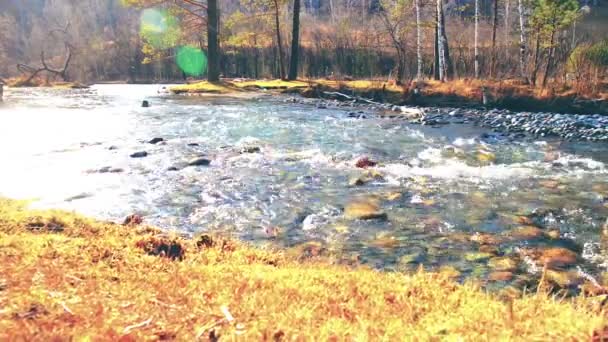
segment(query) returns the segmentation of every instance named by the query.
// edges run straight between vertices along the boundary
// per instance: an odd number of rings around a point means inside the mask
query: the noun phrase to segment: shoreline
[[[121,224],[97,221],[68,212],[29,210],[26,202],[0,199],[0,256],[3,260],[0,269],[0,339],[67,339],[87,336],[92,339],[145,338],[163,338],[185,340],[214,337],[287,340],[295,338],[312,339],[338,338],[393,339],[465,338],[475,340],[502,339],[588,339],[603,335],[603,296],[570,298],[557,300],[547,292],[519,295],[504,293],[500,296],[486,293],[473,283],[455,284],[449,274],[420,272],[407,274],[374,271],[362,266],[333,265],[315,245],[304,246],[296,255],[288,251],[253,248],[223,237],[203,235],[191,240],[145,225],[135,216]]]

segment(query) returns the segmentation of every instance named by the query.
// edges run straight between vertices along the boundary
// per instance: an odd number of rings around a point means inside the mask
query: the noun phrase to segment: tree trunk
[[[207,11],[208,54],[208,82],[215,82],[219,81],[220,68],[219,53],[219,13],[217,5],[217,0],[208,0]]]
[[[535,53],[534,60],[533,68],[530,79],[532,85],[536,85],[536,80],[539,67],[540,51],[540,28],[539,28],[536,33]]]
[[[278,0],[274,0],[275,12],[275,25],[277,40],[277,47],[279,58],[280,78],[285,80],[285,67],[283,50],[282,37],[280,27],[280,17]]]
[[[475,3],[474,22],[474,75],[477,80],[480,76],[479,63],[480,56],[479,55],[479,47],[478,43],[479,35],[479,0],[475,0],[474,5]]]
[[[439,20],[438,11],[435,11],[435,31],[434,52],[434,66],[433,71],[435,80],[440,80],[439,65],[440,63],[439,58],[440,60],[439,53],[440,53],[439,46]]]
[[[547,84],[548,77],[552,69],[553,62],[555,49],[554,43],[555,37],[555,29],[553,29],[551,33],[550,40],[549,54],[546,65],[545,72],[543,76],[542,87],[546,87],[546,82]]]
[[[510,0],[505,0],[505,5],[504,26],[504,42],[506,51],[508,51],[509,44],[510,26]]]
[[[494,0],[493,20],[492,35],[492,46],[491,50],[492,52],[490,70],[490,78],[491,78],[495,77],[496,61],[496,40],[498,21],[498,0]]]
[[[519,23],[520,29],[520,51],[519,55],[520,69],[521,77],[528,83],[528,79],[526,73],[526,55],[527,51],[526,38],[526,29],[524,8],[523,4],[523,0],[518,0]]]
[[[301,6],[300,4],[300,0],[294,0],[293,21],[292,41],[291,52],[291,57],[289,73],[288,78],[290,80],[296,80],[298,75],[299,48],[300,40],[299,38],[300,34],[300,10]]]
[[[437,19],[438,43],[438,50],[439,60],[438,64],[439,74],[439,79],[442,81],[446,81],[448,78],[452,68],[450,64],[449,52],[448,43],[447,37],[445,29],[445,20],[443,12],[443,4],[442,0],[437,0]]]
[[[422,66],[423,62],[422,53],[422,39],[421,22],[420,7],[419,0],[415,0],[416,22],[417,56],[417,69],[416,80],[420,80],[422,77]]]

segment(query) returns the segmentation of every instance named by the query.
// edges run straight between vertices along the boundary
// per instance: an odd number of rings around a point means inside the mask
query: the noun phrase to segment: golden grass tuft
[[[352,268],[330,264],[317,258],[300,261],[282,252],[252,248],[230,240],[205,236],[197,239],[185,240],[151,227],[100,222],[66,212],[29,210],[26,203],[0,199],[0,341],[29,340],[182,340],[191,341],[211,338],[253,340],[329,340],[424,340],[435,339],[458,340],[586,340],[603,326],[603,311],[592,305],[593,299],[580,297],[560,301],[543,294],[531,295],[504,302],[470,285],[456,285],[444,275],[421,272],[411,275],[378,272],[364,267]],[[181,260],[154,248],[163,244],[179,245],[183,253]]]

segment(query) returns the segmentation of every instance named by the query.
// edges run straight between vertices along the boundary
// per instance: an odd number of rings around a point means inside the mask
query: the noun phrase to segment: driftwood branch
[[[52,38],[55,33],[61,33],[66,37],[64,43],[66,51],[66,56],[61,69],[56,69],[49,66],[46,60],[44,49],[40,54],[41,67],[35,67],[21,63],[17,64],[17,70],[23,74],[29,74],[26,79],[22,83],[26,85],[43,72],[61,77],[63,81],[68,81],[68,75],[67,73],[72,60],[74,47],[69,43],[67,39],[70,22],[65,27],[51,30],[48,34],[49,39]]]

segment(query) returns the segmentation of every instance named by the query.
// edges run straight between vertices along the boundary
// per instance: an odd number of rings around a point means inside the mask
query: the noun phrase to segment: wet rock
[[[130,155],[131,158],[144,158],[148,156],[148,152],[144,151],[139,151],[141,152],[136,152]]]
[[[508,271],[493,271],[495,272],[491,272],[488,276],[488,280],[491,281],[500,281],[504,282],[512,280],[514,276],[512,272]]]
[[[400,199],[401,197],[402,199],[402,193],[398,192],[390,192],[383,195],[384,199],[388,201],[395,201]]]
[[[142,105],[140,105],[144,108],[146,108],[150,107],[150,105],[149,101],[145,100],[143,102],[142,100]]]
[[[551,189],[555,189],[559,187],[560,183],[558,181],[552,180],[542,180],[544,181],[539,181],[539,185],[545,188]]]
[[[495,258],[491,258],[488,262],[488,266],[493,269],[497,271],[511,271],[511,272],[516,270],[518,266],[518,261],[513,258],[509,257],[493,257]]]
[[[113,151],[113,150],[117,150],[120,148],[118,147],[113,145],[109,147],[108,146],[108,150]]]
[[[345,208],[345,212],[344,214],[347,219],[354,220],[384,219],[388,218],[387,217],[386,213],[383,212],[379,206],[375,201],[357,201],[348,204]]]
[[[544,236],[544,232],[540,228],[533,226],[522,226],[514,229],[506,233],[511,238],[517,240],[532,240],[541,238]]]
[[[259,153],[261,152],[261,148],[256,146],[252,146],[248,147],[243,147],[240,152],[240,153],[245,154],[250,154]]]
[[[162,142],[165,142],[165,139],[157,137],[155,138],[154,138],[148,141],[147,143],[155,145],[156,144],[158,144]]]
[[[469,252],[464,255],[464,259],[471,262],[481,262],[490,259],[493,255],[489,253],[479,252]]]
[[[557,268],[569,266],[576,264],[578,260],[577,254],[574,252],[564,248],[557,247],[553,248],[546,249],[542,251],[539,259],[541,263],[549,268]]]
[[[200,146],[200,144],[196,143],[188,143],[187,146],[190,147],[196,147]]]
[[[355,165],[358,168],[366,168],[373,167],[377,166],[377,162],[371,160],[367,157],[363,157],[359,159],[358,159]]]
[[[381,248],[385,248],[389,249],[397,247],[399,245],[399,241],[396,237],[391,235],[387,233],[382,233],[377,235],[375,239],[369,242],[369,245],[374,247]]]
[[[547,269],[544,274],[545,279],[550,282],[562,288],[574,287],[582,283],[583,279],[579,276],[577,272],[573,271],[561,271],[557,270]]]
[[[470,241],[475,242],[479,244],[486,245],[496,245],[501,243],[502,239],[494,235],[486,233],[481,233],[477,232],[470,237]]]
[[[210,160],[205,157],[197,157],[188,161],[187,166],[195,167],[196,166],[208,166],[211,164],[211,160]]]
[[[364,173],[357,177],[354,177],[349,180],[349,186],[360,186],[364,185],[373,181],[383,181],[384,177],[379,171],[375,170],[366,170]]]
[[[180,168],[176,166],[172,166],[168,168],[167,171],[176,172],[174,171],[179,171],[180,169]]]
[[[558,229],[554,229],[546,232],[546,236],[550,238],[551,239],[557,240],[560,239],[561,235],[560,230]]]
[[[480,163],[482,165],[488,165],[493,164],[496,160],[496,156],[494,153],[484,150],[479,150],[476,154],[476,158]]]
[[[491,245],[483,245],[479,247],[479,252],[495,255],[497,255],[500,253],[500,249],[499,251],[498,247]]]

